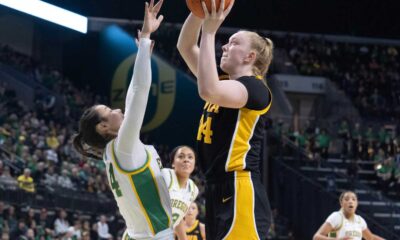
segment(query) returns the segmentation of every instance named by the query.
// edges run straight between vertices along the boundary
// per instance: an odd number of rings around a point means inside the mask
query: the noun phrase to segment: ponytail
[[[89,158],[92,158],[100,160],[102,159],[101,152],[100,154],[101,150],[99,149],[97,149],[97,150],[93,147],[88,146],[85,150],[84,145],[84,144],[82,140],[82,135],[83,134],[79,133],[74,136],[73,137],[73,145],[76,150],[82,155]]]
[[[265,76],[267,72],[272,61],[273,55],[273,50],[274,46],[272,41],[268,38],[261,37],[260,35],[254,32],[246,31],[244,31],[250,39],[252,49],[255,50],[257,55],[254,63],[252,68],[253,74],[259,78],[264,79]]]
[[[85,110],[81,117],[79,124],[79,133],[73,136],[73,145],[76,150],[85,157],[97,159],[102,159],[102,156],[104,149],[109,141],[114,138],[111,136],[103,136],[96,131],[96,125],[101,122],[101,117],[95,109],[97,105]]]

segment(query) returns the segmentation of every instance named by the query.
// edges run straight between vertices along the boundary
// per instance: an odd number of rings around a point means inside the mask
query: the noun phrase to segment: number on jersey
[[[202,141],[204,135],[204,143],[211,144],[212,142],[211,136],[213,135],[213,131],[211,129],[212,119],[211,117],[207,117],[206,121],[204,121],[204,114],[201,118],[199,127],[198,132],[197,139],[198,141]]]
[[[173,223],[175,223],[179,217],[179,214],[175,213],[172,215]]]
[[[114,173],[113,166],[114,165],[110,164],[109,173],[110,177],[110,181],[112,190],[116,192],[117,197],[121,197],[122,195],[122,193],[120,189],[118,181],[116,181]]]

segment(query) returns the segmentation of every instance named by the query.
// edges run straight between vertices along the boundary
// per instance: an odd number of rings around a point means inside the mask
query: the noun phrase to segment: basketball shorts
[[[233,172],[226,173],[226,177],[217,180],[207,181],[206,188],[206,235],[207,239],[218,240],[226,239],[227,240],[254,240],[258,239],[263,240],[267,238],[268,231],[272,222],[272,218],[270,206],[264,186],[259,175],[253,175],[248,171]]]

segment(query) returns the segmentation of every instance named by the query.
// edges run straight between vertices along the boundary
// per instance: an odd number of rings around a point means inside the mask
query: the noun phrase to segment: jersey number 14
[[[213,131],[211,129],[212,119],[211,117],[207,117],[206,121],[204,121],[204,115],[201,116],[199,127],[197,137],[197,141],[202,141],[204,136],[204,143],[211,144],[212,142],[211,136],[213,135]]]

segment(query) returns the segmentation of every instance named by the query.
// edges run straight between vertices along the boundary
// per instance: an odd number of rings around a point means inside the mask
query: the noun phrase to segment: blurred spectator
[[[75,220],[74,223],[74,225],[70,227],[69,228],[67,233],[66,236],[67,239],[80,239],[82,238],[81,225],[81,221],[79,220]]]
[[[52,235],[53,231],[52,230],[53,226],[53,222],[51,218],[48,216],[48,212],[46,208],[42,208],[40,211],[40,213],[38,217],[37,215],[36,222],[38,227],[40,228],[42,236],[43,235]]]
[[[31,228],[29,228],[26,232],[24,240],[26,239],[27,240],[35,240],[35,233],[33,229]]]
[[[58,185],[64,188],[69,189],[73,189],[74,187],[69,176],[68,177],[68,172],[65,168],[63,171],[62,169],[62,173],[61,176],[59,176],[57,181]]]
[[[46,142],[47,146],[54,150],[55,150],[60,146],[60,142],[58,140],[54,131],[51,131],[49,135],[46,138]]]
[[[0,177],[0,188],[4,188],[9,190],[13,190],[17,189],[18,183],[16,179],[11,176],[10,171],[10,169],[7,165],[4,169],[3,173]]]
[[[19,238],[24,236],[26,233],[28,229],[25,224],[24,220],[22,219],[18,221],[18,223],[17,228],[15,230],[11,230],[10,233],[10,239],[19,239]]]
[[[32,177],[36,183],[40,184],[41,183],[45,180],[45,163],[43,162],[38,162],[36,166],[36,168],[32,175]]]
[[[107,223],[106,221],[106,217],[105,215],[101,215],[100,217],[100,221],[97,224],[97,230],[99,238],[99,240],[108,240],[112,237],[109,232],[109,228]]]
[[[34,209],[30,208],[29,209],[27,213],[26,212],[25,223],[28,228],[35,228],[36,226],[35,213]]]
[[[45,178],[44,183],[47,185],[51,186],[55,186],[57,183],[58,176],[54,171],[54,167],[49,167],[47,173],[45,174]]]
[[[19,176],[18,179],[17,178],[19,188],[31,193],[35,192],[35,187],[34,182],[31,176],[30,177],[31,171],[31,170],[27,168],[23,170],[25,171],[24,172],[23,175]]]
[[[68,231],[69,227],[69,224],[67,218],[67,214],[65,210],[61,209],[59,212],[58,218],[56,219],[54,223],[55,235],[59,237],[63,237]]]
[[[8,212],[5,218],[6,218],[10,233],[11,232],[16,231],[17,227],[18,227],[18,223],[15,211],[15,207],[11,205],[8,208]]]

